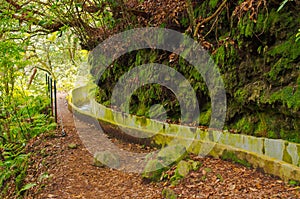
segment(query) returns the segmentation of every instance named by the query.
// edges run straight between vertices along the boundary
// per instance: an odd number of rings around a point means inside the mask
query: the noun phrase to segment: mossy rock
[[[190,166],[189,162],[183,160],[179,162],[175,171],[176,175],[178,175],[183,178],[186,176],[187,176],[191,169],[191,164]]]
[[[182,145],[178,144],[179,145],[174,145],[166,147],[162,149],[161,150],[154,159],[150,159],[147,163],[142,174],[143,178],[149,179],[153,181],[159,181],[161,177],[163,172],[170,168],[170,166],[177,163],[184,158],[187,154],[186,148]]]
[[[159,181],[161,177],[163,172],[169,168],[164,165],[157,159],[151,159],[153,160],[149,160],[146,165],[142,174],[142,177],[148,179],[152,181]]]
[[[98,167],[102,167],[119,168],[120,166],[120,158],[117,154],[113,153],[110,151],[103,151],[101,152],[97,152],[94,156],[94,162],[93,164]]]
[[[184,158],[187,154],[187,150],[186,150],[185,146],[178,144],[174,145],[168,146],[162,149],[161,150],[158,154],[157,157],[162,163],[163,164],[167,166],[171,165],[178,162]]]
[[[181,179],[187,176],[191,170],[193,170],[195,171],[199,169],[202,164],[200,162],[192,160],[187,160],[189,161],[181,160],[176,167],[174,175],[170,178],[171,184],[174,185],[178,184],[180,179]]]
[[[168,188],[164,188],[162,192],[162,197],[166,199],[177,199],[177,195],[172,189]]]
[[[198,161],[190,160],[188,162],[190,166],[190,167],[193,171],[197,171],[202,165],[202,163]]]

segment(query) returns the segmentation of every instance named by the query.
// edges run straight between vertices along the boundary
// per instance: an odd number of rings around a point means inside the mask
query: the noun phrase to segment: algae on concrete
[[[283,158],[283,154],[285,146],[285,142],[287,142],[283,140],[267,139],[267,137],[264,141],[265,156],[266,155],[270,157],[275,158],[279,160],[282,160]]]
[[[300,144],[292,143],[288,143],[288,144],[286,148],[286,152],[290,155],[292,160],[292,164],[297,165],[295,166],[300,166]]]

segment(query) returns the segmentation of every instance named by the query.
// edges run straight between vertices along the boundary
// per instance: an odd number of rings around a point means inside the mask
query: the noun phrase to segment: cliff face
[[[225,84],[228,102],[226,122],[228,128],[236,132],[259,136],[287,139],[293,141],[300,142],[300,63],[300,41],[296,41],[296,35],[300,26],[300,7],[297,1],[288,1],[278,12],[281,2],[273,1],[254,0],[238,1],[220,1],[216,0],[196,1],[183,0],[171,1],[159,1],[130,1],[126,2],[127,17],[134,16],[130,27],[126,26],[126,22],[115,23],[110,32],[120,32],[127,28],[151,26],[157,26],[169,28],[188,34],[200,43],[210,52],[221,72]],[[167,52],[147,49],[138,52],[134,51],[116,60],[113,68],[106,71],[99,83],[98,101],[108,105],[113,87],[120,76],[135,66],[151,62],[166,64],[176,69],[186,77],[197,92],[201,110],[200,125],[209,125],[211,111],[209,94],[207,88],[200,75],[184,60]],[[158,85],[152,86],[146,85],[134,93],[131,102],[131,112],[140,115],[147,115],[150,105],[161,103],[167,111],[170,121],[176,121],[180,114],[178,102],[173,94],[167,89]]]
[[[300,95],[299,88],[300,80],[299,71],[300,67],[299,63],[300,57],[300,43],[295,41],[295,36],[299,27],[299,13],[292,2],[281,10],[277,11],[278,5],[273,3],[258,6],[259,3],[256,0],[256,7],[253,1],[252,7],[245,12],[235,9],[234,13],[242,13],[236,18],[230,21],[232,25],[229,31],[222,36],[229,35],[226,39],[234,40],[234,45],[226,44],[226,40],[218,46],[215,54],[214,54],[216,62],[220,65],[226,86],[226,90],[228,95],[228,115],[227,120],[229,125],[240,132],[260,136],[265,136],[273,138],[281,138],[290,139],[294,141],[299,141],[300,115],[299,109],[300,105]],[[243,2],[238,8],[242,9]]]

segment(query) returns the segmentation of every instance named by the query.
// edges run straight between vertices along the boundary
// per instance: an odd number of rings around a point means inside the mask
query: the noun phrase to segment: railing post
[[[46,89],[46,95],[50,97],[51,115],[55,117],[55,121],[57,124],[57,117],[58,119],[57,112],[57,91],[56,80],[51,78],[53,77],[49,71],[46,71],[46,75],[45,76],[47,88]]]
[[[54,116],[54,112],[52,111],[54,110],[53,107],[54,109],[53,104],[53,99],[52,86],[52,79],[50,76],[50,85],[49,83],[50,87],[50,98],[51,108],[51,112],[52,116]]]
[[[47,75],[48,79],[47,77],[47,86],[48,86],[47,90],[48,88],[47,93],[48,91],[47,95],[50,97],[51,97],[50,94],[50,75]]]
[[[48,74],[46,72],[45,78],[46,76],[46,94],[48,97],[49,87]]]
[[[55,121],[57,124],[57,93],[56,84],[56,80],[54,80],[54,96],[55,110]]]

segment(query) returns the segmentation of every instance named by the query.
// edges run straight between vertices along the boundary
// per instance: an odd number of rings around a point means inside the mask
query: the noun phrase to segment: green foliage
[[[252,135],[254,131],[254,125],[252,121],[251,122],[251,118],[245,116],[243,117],[235,123],[234,128],[235,130],[236,128],[238,132],[240,132],[250,135]]]
[[[300,29],[298,29],[298,32],[297,32],[295,41],[298,42],[300,41]]]
[[[278,44],[268,51],[268,55],[275,57],[276,56],[280,55],[283,57],[291,58],[290,59],[290,61],[294,61],[295,60],[300,56],[300,51],[299,53],[300,47],[300,46],[297,42],[296,44],[293,37],[290,37],[289,40],[286,41]]]
[[[202,125],[209,126],[210,122],[211,114],[211,108],[205,111],[201,111],[200,115],[199,124]]]
[[[219,179],[221,183],[222,181],[223,183],[224,179],[221,174],[217,174],[216,176],[218,180]]]
[[[26,191],[33,187],[37,185],[36,183],[29,183],[25,185],[24,185],[21,190],[19,190],[18,194],[21,195]]]
[[[61,25],[57,20],[64,14],[72,12],[76,9],[66,9],[67,1],[54,1],[44,5],[31,1],[25,3],[21,1],[1,1],[0,8],[0,184],[0,198],[21,198],[31,188],[37,184],[31,183],[26,184],[29,179],[25,180],[27,173],[28,161],[31,154],[26,154],[24,147],[30,139],[43,133],[52,133],[56,126],[53,119],[50,115],[51,111],[49,106],[50,101],[46,95],[45,80],[45,72],[50,73],[55,80],[56,78],[59,90],[68,90],[73,87],[76,76],[78,66],[87,59],[87,51],[80,51],[79,43],[79,39],[73,35],[67,24]],[[106,9],[101,17],[105,15],[111,15],[111,12]],[[43,10],[43,16],[38,16],[36,10]],[[87,70],[79,72],[82,76],[89,72]],[[82,9],[81,5],[73,3],[78,9]],[[56,27],[49,31],[45,27]],[[85,17],[89,20],[93,20],[96,18]],[[112,17],[106,18],[102,18],[106,20]],[[95,25],[100,25],[98,21]]]
[[[83,4],[77,1],[50,1],[46,5],[32,0],[25,4],[20,1],[4,1],[0,6],[0,37],[6,41],[1,44],[4,53],[0,57],[9,57],[1,60],[3,76],[16,76],[4,79],[0,84],[6,94],[16,86],[24,83],[14,83],[23,73],[28,75],[28,70],[37,67],[49,70],[59,78],[59,86],[66,85],[67,89],[71,88],[70,80],[74,81],[72,74],[77,72],[74,66],[81,61],[78,51],[79,41],[85,49],[91,49],[114,33],[135,27],[141,27],[147,24],[164,27],[174,27],[178,30],[190,34],[195,30],[195,25],[202,23],[199,29],[197,39],[203,44],[207,43],[215,61],[220,68],[226,87],[229,102],[227,124],[240,121],[237,125],[240,129],[245,124],[246,133],[257,130],[273,137],[280,134],[269,126],[269,118],[276,119],[283,127],[280,131],[293,134],[299,130],[298,120],[299,102],[298,85],[296,81],[299,75],[299,29],[299,13],[296,7],[297,3],[293,0],[269,1],[226,1],[226,7],[214,16],[213,15],[222,1],[216,0],[188,1],[189,7],[183,11],[176,10],[175,18],[170,15],[163,20],[160,16],[147,11],[149,16],[136,17],[129,11],[123,1],[98,1],[97,5],[92,3]],[[170,62],[169,52],[145,50],[140,52],[132,52],[122,57],[103,75],[98,101],[106,105],[110,105],[111,90],[121,75],[137,65],[153,62],[167,64],[182,73],[190,82],[197,94],[201,110],[210,102],[208,90],[199,73],[180,58]],[[166,89],[157,85],[153,86],[146,85],[135,92],[131,100],[131,113],[148,116],[149,108],[154,104],[161,104],[167,112],[168,120],[178,122],[180,117],[180,107],[178,101],[174,100],[174,95]],[[248,119],[257,116],[257,111],[272,115],[265,116],[267,124],[263,126],[263,121],[256,121],[252,127],[246,124]],[[43,34],[48,31],[53,33],[46,38],[42,36],[38,37],[32,36],[40,30]],[[199,121],[204,124],[208,123],[208,110]],[[26,70],[19,70],[26,65],[25,61],[31,62],[31,67]],[[81,23],[74,23],[74,17],[81,13],[79,17]],[[17,38],[14,45],[8,40],[12,38]],[[23,55],[25,49],[24,42],[31,53],[27,52]],[[12,44],[11,53],[4,50]],[[70,37],[70,32],[75,33],[78,38]],[[284,118],[278,115],[285,115],[288,125],[284,123]],[[87,11],[86,7],[96,9],[91,12]],[[44,10],[43,15],[33,10]],[[31,37],[37,38],[36,43],[32,42]],[[18,9],[17,5],[22,5],[22,9]],[[43,75],[37,75],[40,80]],[[11,99],[6,98],[8,104]],[[8,126],[1,126],[2,130]],[[33,56],[35,59],[26,59]],[[66,72],[61,75],[59,71]],[[243,122],[242,117],[247,117]],[[33,91],[37,88],[32,86]]]
[[[45,97],[37,96],[38,97],[28,96],[18,96],[10,105],[0,104],[3,109],[2,114],[2,118],[0,118],[0,123],[4,128],[0,135],[4,137],[8,142],[20,142],[22,143],[31,138],[42,133],[50,131],[56,128],[56,124],[51,122],[53,120],[47,115],[49,112],[49,99]]]
[[[16,195],[21,195],[33,185],[28,184],[24,186],[24,180],[25,180],[28,161],[30,154],[26,154],[24,151],[24,147],[27,141],[33,137],[46,132],[52,131],[56,128],[56,123],[51,123],[51,119],[47,115],[43,114],[44,111],[49,112],[44,108],[48,106],[48,101],[40,97],[32,97],[26,96],[23,100],[20,96],[12,101],[15,103],[5,109],[4,116],[10,115],[9,117],[1,118],[0,123],[4,128],[1,131],[0,136],[3,138],[0,141],[0,166],[1,174],[0,179],[1,189],[1,194],[5,195],[7,189],[15,190]],[[15,109],[17,105],[19,108]]]
[[[210,0],[209,3],[210,8],[214,9],[217,5],[219,1],[220,0]]]
[[[294,180],[289,180],[288,184],[294,186],[300,186],[300,181]]]
[[[250,17],[250,13],[246,13],[248,14],[244,15],[243,19],[238,23],[238,27],[240,34],[240,36],[251,37],[252,37],[252,36],[254,32],[254,24],[253,20],[250,20],[249,15]]]
[[[252,11],[248,10],[238,17],[240,19],[232,24],[237,24],[231,31],[232,39],[237,41],[239,49],[239,56],[243,57],[243,60],[236,59],[235,63],[241,62],[236,68],[236,72],[232,70],[228,60],[224,63],[225,74],[230,73],[231,75],[225,75],[226,92],[234,98],[229,99],[228,115],[232,124],[230,126],[239,132],[247,134],[272,138],[278,138],[296,141],[299,137],[296,132],[299,132],[299,93],[298,89],[299,69],[300,45],[295,40],[295,33],[297,26],[295,18],[299,18],[298,13],[287,9],[281,10],[280,14],[277,9],[271,8],[273,4],[271,2],[268,9],[261,8],[254,18]],[[291,4],[287,3],[285,6],[292,8]],[[234,81],[239,80],[238,84]]]
[[[291,86],[284,87],[284,88],[280,90],[273,93],[272,94],[270,97],[270,103],[280,102],[287,106],[287,108],[292,109],[296,110],[297,112],[300,108],[300,91],[299,87],[300,85],[299,83],[297,87]],[[299,78],[300,80],[300,77]]]
[[[37,36],[36,42],[30,45],[35,49],[35,58],[32,59],[32,61],[39,70],[34,83],[40,83],[41,80],[44,80],[44,73],[40,73],[45,70],[51,73],[53,77],[57,82],[57,86],[58,90],[64,91],[68,91],[74,87],[74,84],[78,79],[83,82],[84,79],[88,77],[88,65],[86,64],[88,52],[85,50],[80,50],[79,44],[79,40],[72,34],[69,28],[64,28],[63,30],[54,32],[48,35],[44,36]],[[32,90],[36,90],[36,84],[34,84]],[[26,53],[30,56],[32,56],[32,53]],[[79,70],[80,66],[83,70]],[[81,66],[82,65],[87,66],[85,67]]]
[[[215,56],[216,64],[220,64],[223,65],[225,61],[226,54],[225,47],[223,44],[222,46],[218,48]]]
[[[129,53],[125,56],[120,57],[117,61],[114,62],[114,67],[105,70],[98,84],[100,89],[97,91],[96,100],[101,103],[107,106],[111,105],[110,98],[111,100],[112,91],[116,83],[126,72],[139,65],[150,63],[158,63],[172,55],[170,53],[160,50],[150,50],[142,50]],[[134,91],[130,97],[130,105],[129,113],[141,116],[149,117],[149,111],[152,106],[156,104],[162,105],[167,114],[167,120],[174,122],[178,122],[180,119],[180,106],[176,96],[170,89],[158,84],[145,84]],[[181,57],[176,57],[174,61],[168,62],[164,61],[164,64],[169,66],[175,69],[188,79],[194,89],[200,95],[204,95],[201,93],[208,93],[208,90],[202,77],[197,70]],[[134,76],[131,76],[125,86],[131,87],[133,85],[143,81]],[[201,102],[206,105],[209,101],[209,97],[202,97]],[[157,74],[158,78],[162,74]],[[187,108],[190,104],[186,104]],[[128,63],[121,63],[126,61]],[[125,65],[128,67],[121,67]]]
[[[0,179],[1,186],[0,190],[1,190],[0,196],[5,194],[5,192],[9,187],[12,188],[11,186],[15,186],[15,190],[18,192],[19,191],[23,188],[23,182],[25,178],[25,173],[27,169],[28,163],[28,158],[29,154],[24,154],[23,151],[24,147],[20,144],[0,144],[0,152],[1,150],[0,158],[1,156],[0,165],[1,172]],[[12,182],[7,180],[12,179],[10,178],[15,179],[13,184],[9,184],[6,182]]]
[[[286,0],[282,1],[282,3],[280,5],[280,6],[277,11],[278,12],[282,9],[284,8],[282,7],[286,6],[284,5],[290,1],[294,1],[292,0]]]
[[[0,37],[0,125],[0,168],[1,172],[0,177],[0,197],[7,197],[7,193],[11,197],[16,196],[20,197],[35,184],[25,184],[25,181],[30,154],[26,154],[24,148],[28,140],[42,133],[53,131],[57,127],[53,120],[49,115],[50,111],[49,107],[50,101],[46,94],[44,86],[40,86],[41,90],[27,90],[28,72],[34,60],[23,58],[27,53],[25,49],[29,46],[28,42],[20,43],[12,39],[3,40]],[[44,79],[40,83],[44,84]]]
[[[271,57],[268,59],[272,59],[272,58],[276,60],[274,64],[272,65],[270,70],[266,75],[273,81],[283,81],[277,78],[279,77],[279,76],[284,74],[293,69],[296,67],[295,63],[300,56],[300,47],[299,43],[295,42],[293,37],[291,37],[286,41],[282,43],[280,43],[273,48],[268,51],[267,54]]]
[[[254,1],[249,7],[245,7],[245,1],[227,2],[231,5],[215,18],[207,22],[199,29],[200,42],[209,42],[213,46],[209,49],[215,62],[219,67],[224,81],[228,99],[227,125],[241,133],[272,138],[284,138],[290,140],[299,140],[295,132],[299,131],[299,87],[297,80],[299,76],[299,67],[300,47],[299,42],[295,42],[295,34],[297,39],[298,23],[299,13],[293,9],[293,3],[282,2],[283,9],[278,12],[278,3],[272,2],[259,3]],[[138,65],[150,63],[160,63],[170,66],[182,74],[187,78],[197,94],[201,112],[199,120],[199,125],[209,125],[211,112],[208,104],[210,104],[209,92],[201,75],[195,69],[181,57],[177,57],[170,59],[171,53],[159,50],[147,50],[129,53],[114,63],[114,67],[108,69],[103,76],[102,80],[99,84],[99,95],[97,101],[110,106],[111,90],[120,77],[125,73]],[[148,117],[150,107],[155,104],[162,104],[167,113],[167,121],[178,122],[180,118],[180,106],[173,93],[158,85],[144,85],[133,93],[130,103],[130,113]],[[198,3],[192,8],[194,12],[194,18],[201,21],[210,17],[217,8],[220,2],[216,0],[207,0]],[[183,28],[188,24],[193,28],[193,23],[184,16],[179,21]]]

